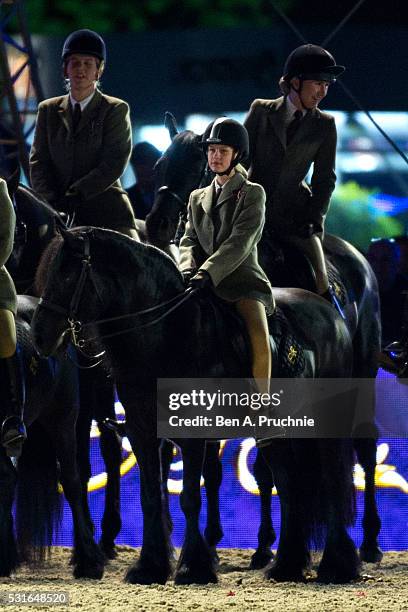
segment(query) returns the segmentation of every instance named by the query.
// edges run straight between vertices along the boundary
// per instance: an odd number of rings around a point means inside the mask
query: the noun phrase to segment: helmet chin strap
[[[307,111],[311,110],[311,109],[305,106],[303,102],[301,92],[302,92],[303,80],[298,77],[298,78],[300,85],[298,89],[295,88],[293,84],[290,84],[290,86],[296,93],[298,97],[298,99],[303,109],[303,110]]]
[[[225,171],[221,172],[216,172],[214,173],[218,176],[222,176],[229,175],[231,172],[239,162],[240,160],[240,155],[238,151],[236,155],[231,162],[230,166]]]
[[[234,167],[234,165],[230,165],[230,167],[226,170],[222,172],[216,172],[214,173],[218,176],[222,176],[229,175]]]

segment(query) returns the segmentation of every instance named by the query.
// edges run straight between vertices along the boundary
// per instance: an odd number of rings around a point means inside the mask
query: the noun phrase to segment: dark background
[[[161,122],[165,110],[171,110],[180,120],[187,114],[197,112],[215,114],[222,112],[247,110],[251,101],[257,97],[269,98],[278,95],[277,85],[285,59],[291,50],[302,43],[284,22],[270,27],[178,30],[104,34],[108,49],[108,58],[103,83],[104,92],[126,99],[130,103],[134,124]],[[342,79],[364,107],[372,110],[406,111],[408,95],[407,75],[408,63],[407,28],[403,26],[367,25],[347,24],[332,40],[328,47],[339,64],[343,64],[348,68]],[[62,88],[60,53],[67,30],[63,36],[34,36],[34,44],[38,51],[40,74],[46,97],[61,94]],[[331,88],[323,106],[336,110],[357,110],[356,106],[338,84]],[[308,42],[320,44],[336,25],[301,26],[303,35]]]

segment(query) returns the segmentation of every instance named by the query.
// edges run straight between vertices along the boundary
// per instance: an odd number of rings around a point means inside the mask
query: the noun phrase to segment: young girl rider
[[[252,352],[252,373],[261,392],[269,392],[269,381],[271,374],[271,355],[266,312],[272,313],[274,309],[274,300],[270,283],[258,262],[257,245],[261,237],[265,219],[265,191],[260,185],[249,182],[236,168],[237,164],[247,157],[249,151],[248,134],[246,128],[236,121],[225,117],[215,120],[209,136],[203,142],[210,168],[216,175],[210,186],[193,191],[190,197],[188,208],[188,219],[180,245],[180,269],[192,288],[210,287],[218,297],[233,303],[247,326]]]

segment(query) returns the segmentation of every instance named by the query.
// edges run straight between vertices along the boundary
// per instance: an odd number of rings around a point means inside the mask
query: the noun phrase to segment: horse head
[[[32,327],[33,337],[38,351],[44,356],[52,355],[64,348],[70,339],[75,339],[82,323],[93,320],[100,315],[102,303],[101,293],[102,289],[95,279],[95,265],[91,261],[90,232],[81,228],[73,231],[62,230],[52,241],[43,254],[36,275],[35,284],[36,292],[42,296],[33,318]]]
[[[37,271],[35,285],[37,294],[42,296],[33,319],[33,335],[38,351],[44,355],[50,355],[65,346],[69,339],[79,348],[90,341],[86,331],[103,322],[104,328],[112,324],[116,330],[132,326],[128,319],[132,317],[131,312],[155,306],[158,299],[166,300],[182,292],[184,287],[180,272],[169,257],[154,247],[137,242],[115,231],[93,228],[77,228],[73,230],[64,230],[51,243],[44,253]]]
[[[157,191],[152,210],[146,218],[146,229],[149,243],[164,249],[174,239],[179,221],[180,213],[185,212],[189,196],[192,190],[199,186],[205,174],[206,166],[206,159],[201,144],[201,136],[189,130],[178,133],[172,130],[173,138],[171,144],[156,164],[156,181]]]

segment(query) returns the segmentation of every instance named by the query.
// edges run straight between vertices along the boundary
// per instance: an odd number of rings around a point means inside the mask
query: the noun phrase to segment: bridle
[[[184,207],[185,205],[185,200],[174,191],[170,189],[170,187],[166,185],[164,185],[158,189],[157,194],[167,194],[173,198],[178,202],[180,206]]]
[[[159,323],[199,290],[190,288],[183,292],[167,300],[149,308],[119,316],[101,319],[87,323],[83,323],[78,319],[77,314],[87,279],[92,280],[99,301],[104,304],[92,273],[92,267],[89,237],[86,233],[83,237],[84,243],[84,253],[75,255],[82,258],[82,266],[68,309],[47,299],[40,298],[38,307],[60,314],[66,319],[68,326],[62,335],[70,333],[73,345],[81,354],[90,359],[99,359],[104,355],[104,351],[96,355],[89,355],[83,351],[85,346],[96,340],[111,338],[128,333],[135,330],[149,327]],[[152,314],[167,306],[171,306],[164,312],[151,320],[119,331],[87,338],[80,337],[83,330],[91,326],[125,320],[134,317]],[[85,369],[99,365],[100,361],[92,366],[85,367]]]
[[[185,222],[187,217],[187,203],[190,192],[189,190],[184,198],[180,195],[172,188],[166,184],[157,189],[157,195],[161,194],[170,196],[174,200],[175,200],[178,206],[179,224]],[[207,175],[207,164],[205,163],[199,173],[199,180],[196,188],[206,186],[205,178]],[[175,237],[170,242],[174,244],[176,242]]]

